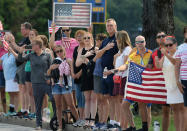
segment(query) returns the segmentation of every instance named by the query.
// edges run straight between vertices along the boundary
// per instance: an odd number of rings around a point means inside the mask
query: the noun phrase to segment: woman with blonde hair
[[[108,70],[110,71],[103,73],[109,75],[115,73],[113,77],[114,83],[113,94],[116,101],[114,107],[115,105],[115,110],[116,122],[115,120],[111,120],[110,123],[112,124],[116,124],[121,125],[122,128],[125,128],[124,117],[124,113],[122,109],[122,103],[124,95],[124,90],[126,82],[127,75],[127,71],[121,72],[115,72],[112,70]],[[126,31],[122,30],[123,31],[118,31],[116,34],[116,38],[117,44],[119,51],[114,57],[114,59],[113,63],[115,68],[121,67],[120,66],[125,64],[128,59],[128,57],[132,49],[131,42],[128,34]]]
[[[93,73],[95,65],[96,64],[90,64],[89,61],[93,60],[93,59],[95,56],[95,49],[93,37],[91,33],[87,32],[84,35],[83,39],[85,46],[83,49],[78,52],[78,56],[76,61],[76,65],[77,67],[81,67],[82,71],[81,87],[81,91],[83,91],[85,96],[85,116],[86,120],[84,124],[84,126],[88,126],[91,127],[95,125],[95,118],[97,109],[96,108],[96,103],[97,105],[96,99],[96,95],[93,90],[94,89],[93,78]],[[89,119],[90,115],[91,113],[91,119]]]
[[[53,63],[48,71],[48,75],[52,75],[52,83],[53,87],[52,89],[52,93],[54,96],[56,104],[57,110],[57,118],[59,122],[59,127],[58,131],[61,131],[62,129],[62,111],[67,109],[65,105],[64,107],[64,103],[69,107],[72,113],[76,120],[79,118],[78,115],[75,105],[73,101],[72,90],[72,80],[71,73],[72,63],[71,59],[66,58],[66,53],[64,48],[60,45],[56,45],[55,50],[56,55],[57,53],[57,58],[54,59]],[[53,76],[53,72],[51,72],[55,69],[57,69],[58,74],[54,74]],[[55,62],[55,61],[59,61],[60,62]],[[65,102],[63,102],[64,100]]]

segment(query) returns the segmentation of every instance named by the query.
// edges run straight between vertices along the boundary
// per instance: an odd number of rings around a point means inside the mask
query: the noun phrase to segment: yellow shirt
[[[138,50],[129,55],[129,59],[126,63],[126,64],[130,63],[128,62],[131,61],[142,66],[146,67],[147,66],[152,53],[152,51],[148,49],[147,48],[142,58],[141,55],[140,55]]]

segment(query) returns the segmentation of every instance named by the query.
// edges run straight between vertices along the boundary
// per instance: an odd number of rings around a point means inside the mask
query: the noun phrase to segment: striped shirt
[[[180,72],[180,76],[181,80],[187,80],[187,43],[184,43],[179,46],[177,52],[176,50],[175,58],[180,58],[182,63],[181,62]]]

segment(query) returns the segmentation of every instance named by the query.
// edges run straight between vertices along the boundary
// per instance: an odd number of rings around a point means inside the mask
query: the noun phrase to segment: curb
[[[4,123],[9,124],[18,125],[22,126],[35,128],[36,126],[35,119],[32,120],[28,119],[21,118],[10,116],[0,116],[0,123]],[[81,127],[73,127],[72,125],[68,124],[67,123],[65,130],[63,131],[93,131],[90,129],[85,129]],[[49,123],[45,122],[42,122],[42,128],[47,130],[51,130],[50,127]]]

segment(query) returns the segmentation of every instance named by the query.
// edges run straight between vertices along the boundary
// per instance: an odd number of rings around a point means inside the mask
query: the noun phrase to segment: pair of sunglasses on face
[[[64,29],[66,30],[62,30],[62,32],[69,32],[71,30],[69,29]]]
[[[170,44],[165,44],[165,47],[172,47],[173,45],[173,43],[168,43]]]
[[[157,39],[164,38],[167,36],[165,35],[160,35],[156,36]]]
[[[143,41],[135,41],[135,44],[140,44],[144,43],[144,39]]]
[[[82,39],[86,40],[86,39],[90,40],[92,38],[90,37],[85,37]]]
[[[63,50],[59,50],[55,51],[57,53],[55,54],[63,52]]]

